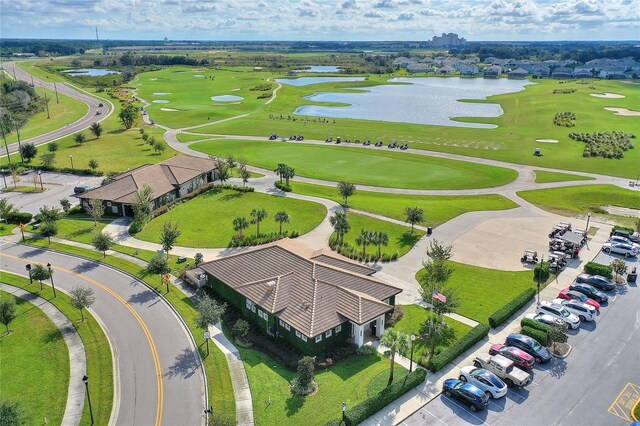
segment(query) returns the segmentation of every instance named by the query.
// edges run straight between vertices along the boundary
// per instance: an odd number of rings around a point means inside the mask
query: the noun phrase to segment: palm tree
[[[249,227],[249,223],[247,219],[244,217],[237,217],[233,219],[233,229],[238,232],[239,232],[239,235],[242,235],[243,230]]]
[[[431,315],[424,321],[423,328],[426,332],[426,337],[430,344],[430,349],[428,358],[427,363],[429,362],[434,354],[437,342],[441,338],[446,335],[446,334],[449,329],[449,325],[443,320],[442,316],[436,315]]]
[[[385,330],[385,331],[380,340],[380,344],[386,347],[385,355],[390,357],[390,370],[389,385],[393,382],[395,359],[395,353],[405,351],[409,348],[410,344],[409,336],[405,333],[400,332],[392,328]]]
[[[411,224],[411,235],[414,231],[414,225],[420,223],[424,221],[424,211],[417,207],[405,207],[406,222]]]
[[[351,227],[348,221],[347,214],[343,212],[337,212],[332,216],[331,216],[329,220],[334,229],[337,235],[338,243],[342,246],[344,239],[344,235],[350,231]]]
[[[289,186],[290,180],[291,179],[294,177],[295,177],[295,169],[291,167],[287,166],[286,166],[284,170],[284,176],[286,183],[287,186]]]
[[[279,163],[274,171],[279,177],[280,179],[280,183],[282,183],[287,165],[283,163]]]
[[[355,240],[357,245],[361,245],[363,249],[362,255],[364,259],[365,255],[366,257],[366,246],[371,242],[372,236],[373,233],[369,231],[365,230],[361,230],[361,232],[359,236]]]
[[[253,209],[250,213],[251,217],[253,218],[252,223],[256,224],[257,228],[256,235],[258,238],[260,234],[259,229],[260,231],[260,225],[261,221],[265,219],[268,215],[266,210],[264,209]]]
[[[378,248],[378,258],[382,257],[381,256],[381,246],[387,246],[389,242],[389,236],[387,233],[383,232],[377,232],[376,235],[375,244],[377,244]]]
[[[283,211],[281,211],[276,213],[274,217],[275,221],[279,223],[279,235],[283,234],[282,233],[282,229],[283,223],[289,223],[290,221],[290,216],[287,212]]]

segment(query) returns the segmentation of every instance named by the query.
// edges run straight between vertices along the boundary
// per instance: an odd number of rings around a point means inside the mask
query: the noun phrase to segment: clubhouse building
[[[198,272],[204,281],[221,297],[240,310],[245,318],[256,324],[267,334],[285,340],[305,353],[312,355],[320,353],[339,343],[349,342],[361,347],[369,334],[380,337],[385,329],[385,316],[393,310],[396,296],[401,290],[373,277],[375,270],[332,252],[323,250],[313,250],[291,239],[284,239],[263,246],[203,264]]]

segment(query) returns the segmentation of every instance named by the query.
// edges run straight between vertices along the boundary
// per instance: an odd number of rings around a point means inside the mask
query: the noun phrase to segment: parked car
[[[76,195],[81,194],[90,190],[94,188],[93,187],[88,185],[82,185],[74,187],[74,192]]]
[[[635,243],[639,243],[640,245],[640,233],[636,232],[630,233],[628,231],[620,229],[616,229],[612,231],[611,236],[620,236],[628,239]]]
[[[562,305],[568,311],[577,316],[582,322],[587,321],[594,321],[597,315],[596,308],[586,303],[582,302],[578,300],[566,300],[558,298],[553,300],[553,303]]]
[[[473,362],[475,367],[488,370],[502,379],[508,387],[516,386],[521,388],[529,384],[532,380],[531,374],[520,369],[515,366],[514,362],[500,355],[496,355],[492,356],[488,354],[481,354],[475,358]]]
[[[579,301],[595,308],[598,315],[600,311],[600,303],[594,300],[579,292],[570,290],[568,286],[558,294],[558,298],[568,300],[572,300]]]
[[[455,378],[444,380],[443,387],[443,393],[448,397],[453,397],[463,402],[468,405],[472,411],[477,411],[486,408],[489,403],[489,397],[481,390],[475,386],[469,383],[465,383]]]
[[[638,251],[640,250],[640,244],[638,243],[632,242],[629,238],[621,236],[615,235],[614,235],[609,238],[608,242],[615,243],[627,244],[632,246],[633,247]]]
[[[510,334],[505,341],[505,345],[510,346],[514,346],[533,356],[537,363],[545,363],[551,361],[551,354],[548,349],[532,338],[528,336],[520,334]]]
[[[561,319],[555,317],[551,315],[543,313],[532,313],[525,315],[525,318],[544,324],[551,326],[557,326],[562,328],[567,329],[568,327],[567,323]]]
[[[596,289],[592,286],[588,284],[582,283],[574,283],[569,286],[569,289],[579,292],[597,301],[601,304],[608,303],[608,296],[602,292]]]
[[[535,361],[533,357],[527,353],[515,347],[511,346],[506,346],[503,344],[495,344],[490,347],[489,354],[492,355],[496,355],[498,354],[514,362],[517,367],[525,371],[529,371],[533,368]]]
[[[542,301],[538,306],[536,312],[550,315],[564,322],[569,328],[573,329],[577,329],[580,325],[580,321],[579,317],[573,314],[561,305],[545,301]]]
[[[618,243],[606,243],[602,245],[602,249],[605,253],[609,253],[618,254],[624,255],[625,258],[632,257],[637,257],[638,251],[634,247],[628,244]]]
[[[599,275],[581,274],[576,277],[576,282],[589,284],[599,289],[608,291],[613,290],[617,287],[613,282],[602,276]]]
[[[496,399],[506,396],[507,390],[507,385],[500,378],[490,371],[472,366],[466,366],[461,369],[459,379],[464,382],[467,382],[472,384],[484,392],[488,397]]]

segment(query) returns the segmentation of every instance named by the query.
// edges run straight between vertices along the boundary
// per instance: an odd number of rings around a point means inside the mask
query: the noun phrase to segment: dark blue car
[[[486,408],[489,403],[489,397],[481,390],[472,384],[464,382],[454,378],[445,380],[443,384],[443,392],[446,396],[455,398],[463,402],[468,405],[472,411],[477,411]]]
[[[605,304],[608,303],[608,296],[602,292],[596,289],[591,285],[584,283],[574,283],[569,286],[570,290],[576,291],[581,293],[585,295],[590,298],[595,300],[601,304]]]
[[[510,334],[507,338],[505,344],[507,346],[513,346],[520,349],[534,357],[535,361],[538,363],[545,363],[550,361],[552,357],[548,349],[532,338],[528,336],[520,334]]]

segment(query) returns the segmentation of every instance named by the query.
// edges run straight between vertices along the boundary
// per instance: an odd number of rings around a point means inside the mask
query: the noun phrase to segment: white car
[[[567,323],[564,321],[554,316],[548,314],[540,313],[532,313],[530,314],[526,314],[525,317],[526,318],[533,321],[540,322],[540,323],[552,326],[557,326],[567,328]]]
[[[580,321],[579,317],[574,314],[570,312],[564,307],[562,305],[544,301],[537,306],[536,313],[541,314],[545,314],[550,315],[558,319],[563,321],[572,329],[577,329],[580,325]]]
[[[606,253],[613,253],[620,254],[625,256],[625,258],[629,257],[633,257],[637,256],[638,251],[632,246],[628,244],[620,243],[609,242],[602,245],[602,250]]]
[[[472,384],[480,389],[488,396],[495,399],[505,396],[507,392],[507,386],[497,375],[492,372],[482,368],[477,368],[474,366],[467,366],[462,368],[461,368],[459,380]]]
[[[619,236],[614,235],[609,238],[608,242],[613,243],[617,243],[629,245],[636,249],[636,251],[640,251],[640,244],[632,242],[631,240],[625,237]]]
[[[597,315],[596,308],[592,306],[577,300],[567,300],[558,298],[553,300],[552,303],[562,305],[566,310],[575,315],[583,322],[586,321],[594,321]]]

